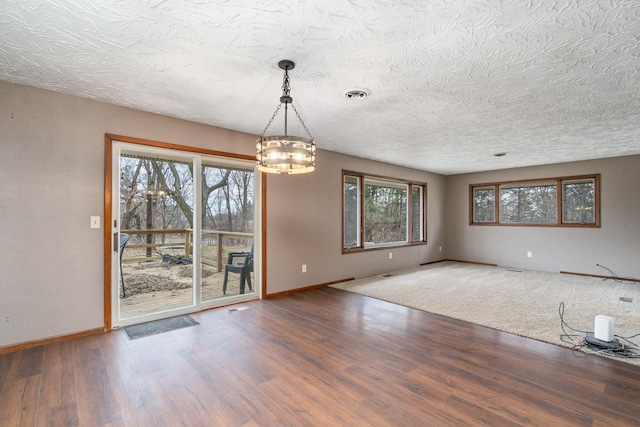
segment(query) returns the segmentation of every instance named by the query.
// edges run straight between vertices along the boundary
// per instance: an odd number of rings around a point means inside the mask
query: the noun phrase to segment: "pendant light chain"
[[[288,74],[288,70],[285,70],[285,75],[284,75],[282,88],[283,92],[283,97],[290,97],[290,82]]]
[[[293,100],[290,96],[291,87],[290,89],[290,82],[288,74],[288,69],[285,69],[285,74],[283,82],[283,99],[288,99],[290,104],[296,115],[299,121],[302,125],[309,138],[313,141],[313,137],[307,127],[299,113],[293,104]],[[287,121],[285,115],[285,136],[287,132],[286,127]]]
[[[304,129],[312,142],[314,139],[306,125],[295,107],[292,102],[291,106],[295,113],[299,121],[302,125]]]
[[[285,104],[285,135],[287,135],[287,125],[286,106],[290,103],[292,108],[295,113],[297,118],[303,127],[306,133],[313,142],[313,138],[314,139],[305,123],[300,114],[294,105],[290,94],[291,89],[290,84],[290,80],[288,74],[288,70],[285,70],[285,74],[283,80],[282,91],[283,89],[283,94],[281,98],[281,103],[277,107],[272,116],[263,130],[260,136],[263,137],[271,125],[281,108],[283,103]]]
[[[265,127],[260,136],[263,137],[272,123],[281,108],[282,104],[280,102],[277,107],[275,111]]]
[[[285,105],[285,136],[287,133],[287,128],[286,105],[288,102],[283,100],[291,99],[290,94],[290,87],[289,83],[288,70],[285,70],[285,74],[283,80],[283,84],[281,88],[283,90],[283,94],[279,101],[282,101],[278,105],[272,116],[262,132],[261,137],[265,135],[268,129],[277,115],[282,106],[283,102]]]

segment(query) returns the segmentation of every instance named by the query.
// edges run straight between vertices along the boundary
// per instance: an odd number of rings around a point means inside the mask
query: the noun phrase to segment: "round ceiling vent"
[[[367,97],[370,95],[370,91],[366,89],[355,89],[349,91],[345,93],[345,98],[350,99],[362,99]]]

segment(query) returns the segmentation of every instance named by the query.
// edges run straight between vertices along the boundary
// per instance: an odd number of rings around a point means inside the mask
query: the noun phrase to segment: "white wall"
[[[566,271],[607,276],[608,272],[595,264],[603,265],[611,269],[619,276],[640,278],[640,155],[614,158],[453,176],[447,176],[446,231],[446,252],[447,258],[460,260],[493,263],[504,266],[550,271]],[[469,184],[592,174],[601,173],[601,228],[497,226],[469,226]],[[527,251],[533,252],[533,258],[527,258]]]
[[[104,134],[108,133],[247,155],[255,155],[255,136],[0,81],[0,347],[35,340],[100,328],[104,325],[103,300],[103,230],[89,228],[89,217],[103,214],[104,186]],[[275,293],[352,277],[359,277],[439,259],[443,255],[433,250],[443,243],[444,177],[319,150],[317,173],[300,176],[269,176],[267,194],[267,293]],[[428,182],[428,221],[429,245],[394,250],[394,260],[389,260],[387,251],[341,255],[341,168]],[[308,274],[301,274],[302,263],[308,264]]]

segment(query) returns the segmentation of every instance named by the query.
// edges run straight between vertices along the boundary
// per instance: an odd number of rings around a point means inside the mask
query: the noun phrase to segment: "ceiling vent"
[[[345,98],[350,99],[361,99],[366,98],[370,95],[370,91],[365,89],[354,89],[356,90],[351,90],[345,93]]]

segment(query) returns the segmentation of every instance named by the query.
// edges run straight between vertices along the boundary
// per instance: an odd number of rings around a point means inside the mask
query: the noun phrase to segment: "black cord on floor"
[[[615,281],[616,282],[621,283],[625,281],[634,282],[638,282],[638,280],[634,278],[630,277],[631,278],[622,278],[618,276],[610,269],[605,266],[598,264],[595,265],[597,266],[607,270],[610,274],[611,276],[604,279],[603,280],[611,279]]]
[[[592,331],[583,331],[575,329],[568,325],[564,319],[564,313],[565,309],[564,302],[561,302],[558,309],[563,333],[560,337],[561,341],[568,344],[574,344],[572,349],[577,350],[588,349],[598,354],[606,355],[612,357],[633,359],[640,358],[640,346],[629,339],[640,336],[640,332],[630,337],[614,336],[627,343],[621,343],[620,347],[616,349],[606,349],[590,343],[585,340],[584,336],[588,333],[592,333]],[[567,328],[574,332],[578,332],[585,335],[568,334],[565,328]]]

